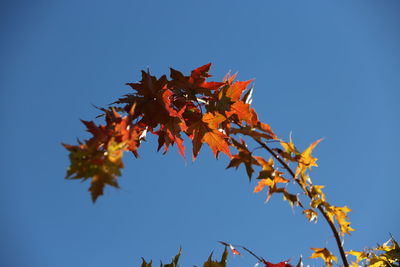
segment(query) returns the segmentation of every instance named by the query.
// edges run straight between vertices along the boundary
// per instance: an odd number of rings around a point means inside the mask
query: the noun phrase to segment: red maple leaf
[[[192,71],[190,76],[185,76],[180,72],[176,70],[171,68],[171,73],[170,75],[173,80],[169,83],[171,87],[180,88],[191,95],[192,99],[198,93],[205,94],[203,93],[209,94],[210,90],[216,90],[225,84],[224,82],[206,82],[207,78],[211,77],[208,72],[211,66],[211,62],[207,64],[202,66]]]
[[[213,129],[209,128],[209,123],[202,121],[204,120],[200,120],[188,127],[187,133],[189,134],[189,138],[192,139],[193,151],[193,160],[195,160],[201,148],[203,143],[207,143],[210,147],[214,154],[216,158],[217,158],[220,151],[231,157],[231,152],[230,154],[229,146],[227,142],[228,136],[223,133],[217,129]]]

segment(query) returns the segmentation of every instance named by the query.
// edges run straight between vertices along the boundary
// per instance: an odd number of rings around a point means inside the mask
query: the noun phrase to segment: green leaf
[[[144,259],[145,258],[142,258],[142,262],[141,267],[152,267],[152,262],[151,260],[148,264]]]
[[[177,255],[173,258],[171,263],[169,264],[162,265],[161,263],[161,267],[178,267],[178,263],[181,253],[182,250],[181,247]]]
[[[225,248],[220,261],[221,262],[213,261],[212,258],[213,253],[211,253],[207,261],[207,262],[204,263],[203,267],[226,267],[228,252],[226,246]]]

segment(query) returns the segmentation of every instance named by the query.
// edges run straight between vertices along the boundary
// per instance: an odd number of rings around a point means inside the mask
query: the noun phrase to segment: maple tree
[[[249,87],[252,81],[236,81],[236,75],[227,74],[221,82],[208,81],[211,63],[194,69],[188,77],[171,67],[170,80],[165,75],[158,78],[143,70],[141,80],[136,83],[126,83],[134,91],[125,95],[106,108],[100,108],[106,124],[98,125],[91,121],[82,121],[91,135],[90,140],[78,141],[77,145],[62,144],[69,152],[70,164],[66,178],[88,180],[92,181],[89,190],[94,203],[102,194],[106,185],[118,188],[118,179],[124,166],[122,160],[124,152],[130,152],[137,158],[139,148],[148,133],[158,136],[158,150],[163,149],[165,154],[171,146],[176,145],[181,156],[185,158],[184,136],[192,142],[192,160],[195,160],[204,144],[208,145],[217,159],[221,152],[231,158],[227,168],[237,168],[243,164],[250,182],[256,172],[258,182],[253,191],[257,193],[267,189],[267,201],[274,195],[280,194],[293,207],[298,207],[310,222],[315,221],[321,216],[328,224],[334,236],[341,261],[343,266],[349,266],[347,255],[352,255],[357,258],[350,266],[357,266],[363,262],[371,266],[398,266],[400,250],[394,238],[372,251],[345,251],[342,240],[353,231],[347,214],[352,210],[346,206],[340,207],[329,203],[323,190],[324,186],[312,183],[309,171],[316,165],[317,159],[311,154],[321,140],[316,141],[303,151],[298,150],[292,140],[285,141],[277,136],[269,125],[260,121],[256,112],[251,106],[251,98],[253,87]],[[339,260],[328,248],[312,248],[311,258],[321,258],[328,267]],[[204,266],[226,266],[227,246],[235,254],[241,253],[228,243],[220,242],[226,247],[220,262],[213,261],[211,255]],[[239,246],[257,259],[259,264],[269,267],[292,267],[287,260],[274,264],[265,260],[244,247]],[[266,158],[254,153],[259,150],[249,149],[248,143],[256,144],[271,156]],[[161,266],[178,266],[180,251],[172,263]],[[151,266],[151,262],[147,263],[143,258],[142,267]],[[291,184],[297,184],[297,188],[292,188]],[[296,266],[302,266],[301,259]]]

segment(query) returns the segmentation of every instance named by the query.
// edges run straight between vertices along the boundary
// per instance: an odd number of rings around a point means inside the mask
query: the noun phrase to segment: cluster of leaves
[[[269,126],[260,122],[256,113],[250,106],[249,102],[252,89],[246,90],[251,81],[234,81],[235,76],[227,75],[223,82],[206,82],[211,64],[207,64],[192,71],[190,76],[185,76],[179,71],[171,69],[170,80],[165,76],[157,78],[142,70],[142,80],[137,83],[127,83],[135,91],[119,99],[106,109],[101,109],[105,118],[105,125],[96,126],[94,122],[83,121],[88,131],[92,134],[91,138],[75,145],[64,145],[70,152],[70,159],[71,163],[67,175],[68,179],[91,179],[92,184],[89,189],[94,202],[103,193],[104,185],[118,186],[117,179],[121,174],[123,152],[130,151],[138,158],[138,148],[148,132],[158,136],[158,150],[163,149],[165,154],[171,145],[176,144],[181,155],[185,158],[184,134],[190,139],[192,144],[192,160],[196,159],[204,143],[210,147],[217,159],[220,152],[232,158],[246,161],[247,151],[245,143],[234,140],[232,134],[239,134],[250,135],[256,138],[272,139],[276,137]],[[234,146],[246,153],[232,156],[230,149]]]
[[[75,145],[63,145],[69,151],[70,163],[66,179],[91,179],[90,190],[93,202],[102,194],[106,185],[118,187],[117,181],[123,167],[122,159],[124,152],[131,152],[135,157],[139,156],[138,149],[148,133],[158,136],[158,150],[163,149],[164,153],[168,152],[170,147],[176,144],[181,155],[185,159],[185,139],[192,143],[192,160],[195,160],[204,144],[208,145],[216,159],[222,151],[230,160],[227,168],[237,168],[244,164],[250,182],[255,175],[258,182],[254,189],[255,194],[266,189],[267,201],[275,194],[279,194],[293,207],[298,206],[310,222],[316,222],[321,214],[328,223],[333,233],[344,265],[349,266],[342,243],[343,236],[355,230],[350,226],[347,214],[351,211],[347,206],[339,207],[329,203],[323,191],[324,186],[313,184],[308,172],[316,165],[317,160],[311,153],[321,140],[317,140],[302,152],[297,149],[291,138],[287,141],[282,140],[274,133],[269,125],[260,121],[256,112],[251,106],[251,97],[253,89],[250,85],[252,81],[236,81],[236,75],[227,74],[221,82],[208,81],[211,62],[194,70],[187,76],[172,68],[169,80],[165,75],[158,78],[143,70],[141,80],[136,83],[126,83],[134,91],[120,98],[107,108],[100,108],[105,119],[105,124],[97,125],[92,121],[82,121],[92,137]],[[321,258],[330,267],[338,259],[326,248],[312,248],[313,252],[310,258]],[[260,152],[267,153],[267,157],[260,156]],[[255,147],[250,149],[249,144]]]
[[[206,262],[204,262],[203,267],[226,267],[227,265],[228,250],[225,248],[220,261],[216,261],[212,259],[213,254],[212,252]],[[170,264],[166,264],[160,263],[160,267],[179,267],[179,259],[181,254],[181,250],[180,250],[177,255],[173,258]],[[152,261],[151,261],[147,263],[142,257],[142,262],[141,267],[152,267]]]
[[[181,250],[180,250],[177,255],[173,258],[170,264],[163,264],[161,261],[160,266],[161,267],[178,267],[179,265],[178,266],[179,259],[181,255]],[[151,261],[147,263],[144,258],[142,258],[142,262],[141,267],[152,267],[152,261]]]
[[[236,255],[240,255],[240,252],[231,244],[225,242],[219,241],[221,243],[225,246],[225,248],[220,261],[216,261],[212,259],[213,254],[212,252],[205,263],[204,261],[203,267],[226,267],[227,265],[228,252],[227,248],[229,247],[232,253]],[[258,264],[263,264],[263,267],[294,267],[288,263],[290,261],[283,261],[275,264],[267,261],[263,258],[255,254],[250,250],[242,246],[239,246],[256,258],[258,260],[255,266],[261,266]],[[181,249],[176,256],[172,260],[171,264],[166,264],[160,263],[160,267],[179,267],[179,264],[178,264],[181,253]],[[142,262],[141,267],[152,267],[152,261],[147,263],[142,257]],[[303,267],[302,260],[301,257],[296,267]]]
[[[227,259],[228,253],[227,249],[225,248],[220,261],[216,261],[212,259],[213,254],[212,252],[206,262],[204,262],[203,267],[226,267],[227,263]],[[179,267],[179,264],[178,264],[181,253],[181,249],[177,255],[173,258],[170,264],[166,264],[160,263],[160,267]],[[142,257],[142,262],[141,267],[152,267],[152,261],[151,261],[147,263]]]
[[[351,263],[351,267],[367,266],[372,267],[400,267],[400,248],[397,242],[392,238],[382,245],[379,245],[375,248],[362,251],[356,251],[352,250],[345,253],[353,256],[357,259]],[[213,253],[211,253],[206,262],[204,262],[203,267],[226,267],[227,263],[228,253],[227,248],[229,248],[233,255],[242,255],[237,249],[239,247],[257,259],[257,261],[254,266],[256,267],[260,266],[267,267],[294,267],[294,266],[289,263],[290,260],[283,261],[278,263],[272,263],[257,255],[252,251],[241,245],[234,245],[221,241],[218,242],[226,246],[219,262],[212,259]],[[311,248],[314,250],[314,254],[309,258],[315,258],[319,257],[324,259],[325,262],[330,262],[334,261],[337,262],[337,258],[330,253],[328,249],[323,249]],[[171,263],[167,264],[160,263],[160,267],[179,267],[179,259],[181,255],[181,249],[176,256],[172,259]],[[152,261],[147,262],[142,257],[142,262],[141,267],[152,267]],[[295,267],[300,267],[304,266],[301,256]],[[328,266],[332,266],[331,262],[330,264],[325,264]]]
[[[346,253],[355,257],[356,259],[351,263],[351,267],[357,267],[361,265],[365,266],[376,267],[400,267],[400,248],[398,244],[392,236],[389,240],[382,245],[377,245],[377,247],[371,249],[367,249],[363,251],[356,251],[352,250]]]

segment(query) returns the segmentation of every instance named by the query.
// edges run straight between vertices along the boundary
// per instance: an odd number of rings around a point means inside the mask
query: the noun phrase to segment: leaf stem
[[[312,199],[312,197],[311,193],[308,188],[306,188],[302,186],[300,181],[296,177],[295,173],[284,160],[280,157],[269,147],[263,142],[258,139],[253,137],[253,139],[272,155],[289,173],[297,183],[305,192],[307,196],[311,199]],[[322,206],[318,206],[318,209],[325,219],[329,225],[334,235],[342,260],[343,264],[345,267],[349,267],[349,263],[348,263],[342,243],[340,238],[339,233],[334,224]]]

